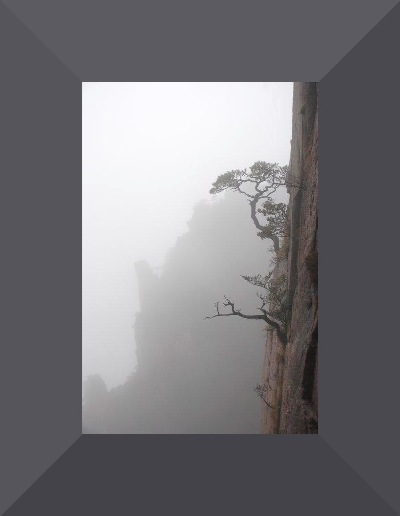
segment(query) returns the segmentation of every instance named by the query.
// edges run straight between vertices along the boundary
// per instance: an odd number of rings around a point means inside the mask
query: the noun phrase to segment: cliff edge
[[[262,381],[265,391],[265,399],[262,405],[261,434],[295,434],[318,433],[318,252],[317,248],[318,214],[318,83],[294,83],[292,137],[290,163],[288,172],[289,214],[288,233],[282,245],[282,250],[274,271],[274,277],[285,273],[287,291],[290,298],[291,315],[287,333],[288,341],[286,345],[279,341],[275,331],[268,329]]]

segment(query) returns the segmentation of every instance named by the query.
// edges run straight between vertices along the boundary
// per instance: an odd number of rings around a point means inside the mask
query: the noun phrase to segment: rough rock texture
[[[289,210],[290,232],[282,246],[283,252],[274,272],[275,277],[285,272],[287,276],[287,287],[291,301],[291,319],[288,330],[288,345],[283,345],[278,339],[275,331],[268,331],[263,376],[266,403],[262,403],[261,433],[318,433],[318,362],[317,358],[318,340],[318,253],[317,249],[318,155],[318,85],[314,83],[294,83],[292,144],[289,171]]]

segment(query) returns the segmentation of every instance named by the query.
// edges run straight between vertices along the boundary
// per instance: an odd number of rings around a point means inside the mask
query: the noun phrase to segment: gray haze
[[[194,206],[201,200],[210,200],[209,190],[218,175],[228,170],[248,167],[258,160],[288,164],[290,150],[292,95],[292,83],[83,83],[83,292],[83,378],[90,374],[99,373],[109,388],[121,384],[135,368],[136,362],[133,325],[135,313],[140,309],[134,263],[145,259],[160,274],[169,250],[174,247],[178,237],[188,231],[187,223],[192,217]]]

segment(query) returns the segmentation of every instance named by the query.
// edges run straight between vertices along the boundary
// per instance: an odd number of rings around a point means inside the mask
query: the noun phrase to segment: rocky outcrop
[[[288,178],[290,231],[283,244],[283,251],[274,272],[275,276],[286,273],[287,289],[291,302],[291,317],[287,333],[288,341],[286,345],[279,341],[275,331],[268,330],[262,382],[265,388],[265,400],[263,404],[261,422],[261,432],[269,434],[278,433],[318,433],[318,261],[317,240],[318,214],[317,210],[318,194],[318,85],[314,83],[294,83],[292,146]]]
[[[134,326],[137,362],[137,369],[124,384],[111,390],[106,400],[92,405],[92,410],[84,411],[84,425],[87,432],[103,433],[259,433],[260,404],[254,388],[260,380],[265,336],[262,321],[244,321],[236,317],[209,320],[204,318],[214,313],[214,303],[225,294],[230,295],[245,312],[255,313],[257,300],[253,286],[244,281],[240,274],[253,274],[263,270],[266,256],[265,243],[257,236],[248,214],[248,206],[245,200],[230,192],[224,198],[211,203],[199,203],[188,225],[190,230],[181,236],[169,253],[162,271],[158,276],[145,261],[135,263],[140,297],[140,311],[136,314]]]

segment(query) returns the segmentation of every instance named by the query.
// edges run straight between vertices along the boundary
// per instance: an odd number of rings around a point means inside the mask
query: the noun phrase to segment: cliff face
[[[317,357],[318,339],[318,253],[317,249],[318,155],[318,85],[314,83],[294,83],[292,145],[288,177],[290,185],[289,216],[290,230],[282,246],[285,252],[275,269],[274,275],[286,274],[288,291],[291,301],[291,318],[288,329],[288,342],[286,346],[279,341],[274,331],[268,331],[263,373],[263,380],[268,404],[263,403],[261,422],[261,433],[318,433],[318,361]]]

